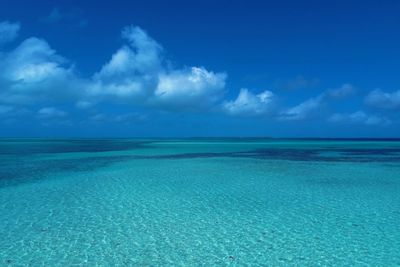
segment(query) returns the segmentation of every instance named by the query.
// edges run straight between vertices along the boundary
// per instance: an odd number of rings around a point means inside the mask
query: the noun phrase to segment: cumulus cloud
[[[215,103],[224,93],[226,74],[224,73],[216,73],[209,71],[202,67],[192,67],[191,69],[179,70],[173,71],[173,72],[160,74],[159,81],[153,96],[152,102],[158,105],[175,108],[196,109]]]
[[[101,77],[109,78],[113,78],[126,75],[145,74],[156,72],[160,70],[161,66],[161,55],[163,48],[145,32],[141,28],[134,26],[130,26],[123,29],[122,34],[123,39],[128,40],[128,45],[124,46],[115,53],[112,58],[101,70],[97,75]]]
[[[127,43],[112,55],[111,59],[102,67],[100,71],[94,74],[93,80],[88,89],[89,94],[96,95],[105,95],[117,97],[144,98],[150,95],[157,85],[159,72],[162,72],[162,47],[144,31],[138,27],[130,26],[123,29],[122,36]]]
[[[139,27],[130,26],[123,29],[122,33],[122,37],[127,43],[115,52],[110,60],[93,77],[92,83],[88,87],[88,93],[94,96],[110,96],[116,98],[131,98],[136,104],[156,106],[163,109],[198,109],[208,105],[212,104],[223,95],[225,84],[226,74],[209,71],[202,67],[195,67],[180,69],[169,69],[163,57],[163,50],[162,46]]]
[[[44,40],[33,38],[29,38],[13,51],[11,52],[5,60],[8,67],[3,74],[7,75],[10,80],[15,82],[32,83],[40,82],[52,77],[63,75],[66,70],[60,66],[65,62],[63,58],[55,53]]]
[[[72,87],[74,78],[73,69],[64,58],[59,55],[49,46],[47,42],[41,39],[32,37],[25,40],[17,47],[11,51],[0,55],[0,84],[1,88],[0,93],[0,102],[14,104],[31,104],[40,99],[51,99],[63,96],[71,92],[70,87]]]
[[[387,109],[396,109],[400,108],[400,90],[391,92],[385,92],[379,89],[377,89],[372,91],[367,95],[365,99],[365,103],[373,107]]]
[[[328,120],[328,121],[338,123],[351,123],[356,124],[375,125],[387,125],[391,123],[391,121],[387,118],[379,116],[366,114],[364,111],[357,111],[353,113],[336,113],[331,116]]]
[[[18,33],[20,29],[20,24],[16,22],[2,21],[4,22],[0,22],[0,45],[5,43],[13,41],[18,35]]]
[[[75,106],[82,109],[87,109],[98,103],[114,100],[122,101],[138,106],[151,106],[159,109],[178,110],[200,110],[215,104],[223,95],[225,91],[225,82],[227,75],[223,72],[214,72],[201,67],[179,68],[171,68],[163,55],[163,47],[140,28],[135,26],[129,26],[122,29],[121,36],[125,42],[98,71],[89,78],[80,78],[74,70],[74,65],[55,51],[45,40],[34,37],[28,38],[13,50],[0,54],[0,103],[18,105],[30,105],[41,101],[51,105],[59,100],[76,102]]]
[[[242,115],[247,116],[258,115],[262,115],[271,112],[273,103],[273,99],[274,95],[271,91],[267,91],[267,90],[263,92],[258,94],[254,94],[247,89],[245,88],[240,90],[239,94],[235,100],[230,101],[226,101],[223,105],[223,109],[227,114],[232,115]]]
[[[14,49],[0,53],[0,114],[15,113],[27,105],[36,106],[46,106],[37,112],[36,116],[40,118],[59,118],[68,116],[67,112],[54,108],[60,102],[74,103],[75,107],[92,115],[97,104],[113,101],[121,102],[138,107],[149,107],[160,110],[185,111],[203,111],[209,109],[217,109],[226,114],[234,116],[257,116],[266,115],[283,120],[303,120],[319,114],[322,107],[328,104],[330,100],[344,98],[354,94],[355,90],[351,84],[344,84],[338,88],[327,90],[321,94],[280,112],[276,112],[275,95],[270,91],[255,93],[247,89],[241,89],[236,99],[224,101],[227,75],[225,72],[215,72],[202,67],[172,67],[165,57],[163,47],[139,27],[129,26],[122,29],[121,36],[124,43],[97,72],[85,78],[80,77],[71,62],[57,53],[45,40],[34,37],[26,39]],[[376,90],[367,95],[366,102],[376,107],[395,108],[400,107],[400,91],[389,93]],[[330,121],[361,121],[366,124],[380,124],[387,119],[377,116],[373,116],[360,112],[351,114],[333,114]],[[92,120],[119,122],[138,119],[141,115],[129,113],[112,115],[100,114],[93,116]],[[304,87],[310,82],[299,75],[289,87]],[[6,23],[0,29],[6,25],[13,25],[15,36],[18,32],[19,24]]]

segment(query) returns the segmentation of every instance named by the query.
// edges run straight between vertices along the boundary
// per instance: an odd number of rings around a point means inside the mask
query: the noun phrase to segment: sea
[[[145,139],[4,139],[0,143],[0,266],[385,266],[400,266],[400,139],[299,139],[231,138]]]

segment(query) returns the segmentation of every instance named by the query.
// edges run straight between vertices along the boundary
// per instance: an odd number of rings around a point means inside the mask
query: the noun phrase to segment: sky
[[[141,1],[43,1],[0,0],[0,137],[7,137],[237,137],[400,137],[400,1],[288,1],[221,0],[217,1],[157,1],[153,0]]]

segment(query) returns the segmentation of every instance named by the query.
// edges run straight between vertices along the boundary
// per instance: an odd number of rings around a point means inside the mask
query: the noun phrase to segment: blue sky
[[[295,137],[398,137],[400,133],[400,1],[156,1],[38,1],[34,2],[1,0],[0,17],[0,136],[109,137],[127,137],[252,136]]]

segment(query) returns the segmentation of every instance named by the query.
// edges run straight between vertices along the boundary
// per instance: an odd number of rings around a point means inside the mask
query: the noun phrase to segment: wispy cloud
[[[357,111],[353,113],[336,113],[330,116],[328,120],[328,121],[336,123],[342,123],[361,124],[373,126],[378,125],[387,125],[391,124],[391,120],[385,117],[374,115],[370,115],[366,113],[363,111]]]
[[[66,112],[54,107],[43,107],[45,108],[41,108],[38,112],[39,117],[50,118],[64,117],[68,114]]]
[[[98,113],[89,117],[90,122],[101,123],[108,123],[129,124],[135,122],[146,121],[148,118],[148,116],[144,114],[137,113],[131,112],[132,113],[114,114],[102,113]]]
[[[16,37],[17,38],[19,30],[20,30],[20,23],[16,22],[5,21],[1,22],[0,23],[0,45],[13,41]]]
[[[5,105],[0,105],[0,115],[6,114],[14,110],[15,109],[11,106]]]
[[[372,91],[366,96],[365,101],[366,104],[373,107],[385,109],[396,109],[400,108],[400,90],[391,92],[385,92],[379,89],[377,89]]]
[[[88,20],[84,18],[84,14],[82,10],[77,8],[66,10],[56,7],[54,7],[50,12],[50,13],[40,19],[42,22],[50,24],[66,23],[75,26],[82,27],[87,26],[88,22]]]
[[[348,97],[354,95],[356,92],[356,90],[354,86],[348,83],[346,83],[341,86],[337,88],[331,89],[330,89],[324,94],[328,97],[335,99],[340,99]]]
[[[320,109],[324,103],[324,98],[321,94],[320,96],[314,97],[307,100],[295,106],[284,111],[280,114],[279,119],[284,120],[303,120],[308,118],[316,114],[319,114]]]
[[[338,100],[346,98],[354,94],[355,92],[355,87],[352,85],[347,83],[337,88],[327,90],[317,96],[309,98],[309,99],[295,106],[282,111],[279,117],[280,120],[304,120],[310,118],[310,117],[321,116],[321,110],[324,106],[328,106],[328,103],[332,100]]]
[[[308,79],[301,75],[299,75],[295,77],[296,78],[285,80],[278,80],[273,83],[274,87],[278,89],[289,90],[309,89],[312,88],[316,87],[320,82],[321,81],[317,78],[312,78]]]

